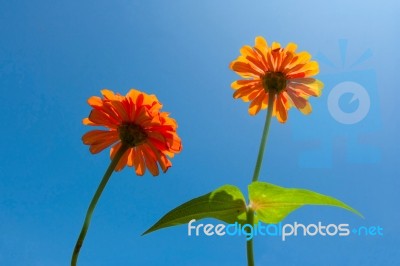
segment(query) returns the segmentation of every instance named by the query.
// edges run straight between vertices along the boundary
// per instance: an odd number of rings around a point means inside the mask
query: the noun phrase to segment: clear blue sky
[[[244,237],[187,237],[185,226],[166,229],[143,237],[139,236],[167,211],[189,199],[206,193],[225,183],[237,185],[245,191],[253,170],[265,113],[251,118],[247,113],[247,104],[233,99],[230,83],[238,77],[228,68],[229,62],[237,57],[241,46],[252,43],[255,36],[262,35],[269,41],[296,42],[301,50],[307,50],[320,60],[321,72],[320,79],[326,83],[322,98],[311,100],[314,110],[310,117],[291,109],[286,125],[273,122],[261,179],[281,186],[306,188],[337,197],[363,213],[365,220],[343,210],[329,207],[305,207],[290,215],[285,222],[317,223],[348,223],[354,226],[380,226],[384,228],[384,237],[299,237],[283,242],[278,239],[261,237],[255,238],[255,254],[258,265],[394,265],[400,264],[399,193],[399,154],[398,81],[400,32],[399,1],[262,1],[211,0],[199,1],[129,1],[125,0],[107,1],[30,1],[1,1],[0,16],[0,108],[2,125],[0,163],[0,265],[68,265],[88,204],[109,162],[108,151],[92,156],[80,138],[89,129],[80,122],[91,111],[85,100],[105,87],[124,94],[132,87],[157,95],[164,107],[178,122],[184,150],[172,160],[173,166],[166,175],[137,177],[131,168],[113,175],[97,207],[80,256],[80,265],[246,265]],[[335,86],[346,81],[360,83],[370,96],[370,110],[361,122],[350,125],[338,123],[328,111],[328,95]],[[347,113],[355,112],[362,103],[358,100],[351,102],[351,94],[341,97],[338,106]]]

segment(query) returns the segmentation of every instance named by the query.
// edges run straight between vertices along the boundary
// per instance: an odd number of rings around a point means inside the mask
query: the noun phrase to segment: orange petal
[[[293,53],[296,51],[297,47],[298,46],[294,43],[288,43],[286,47],[285,46],[285,50],[290,52]]]
[[[100,126],[105,126],[111,128],[117,128],[119,124],[119,123],[109,116],[102,111],[96,109],[92,109],[92,110],[89,116],[89,119],[91,122]]]
[[[151,116],[146,108],[142,107],[136,115],[135,120],[134,118],[135,123],[139,125],[146,126],[146,124],[151,124],[152,116]]]
[[[279,122],[284,123],[286,122],[288,116],[286,107],[284,102],[285,100],[282,95],[283,94],[279,94],[276,99],[275,102],[275,113]]]
[[[312,110],[311,106],[305,98],[297,94],[295,91],[288,89],[287,92],[289,100],[291,100],[294,105],[295,106],[304,114],[309,114]]]
[[[158,161],[164,173],[167,172],[167,171],[172,165],[171,161],[163,154],[162,153]]]
[[[319,73],[319,66],[317,62],[316,61],[312,61],[310,62],[305,65],[305,69],[308,69],[304,72],[306,73],[305,77],[310,77],[315,75]]]
[[[231,87],[235,90],[236,90],[242,87],[246,86],[250,86],[256,83],[259,83],[259,80],[255,79],[257,80],[250,79],[252,80],[237,80],[231,83]]]
[[[265,75],[266,71],[267,69],[268,71],[268,67],[262,62],[261,58],[256,58],[248,56],[247,58],[248,62],[249,65],[259,73],[261,73],[261,75]]]
[[[292,65],[286,69],[285,70],[286,75],[290,77],[291,76],[296,74],[300,72],[304,72],[304,64],[295,64],[297,65]]]
[[[120,148],[122,146],[121,142],[119,142],[110,149],[110,158],[113,159],[114,159],[115,156],[117,152]]]
[[[116,124],[120,124],[120,123],[122,120],[115,108],[111,103],[110,100],[104,100],[103,102],[103,106],[99,108],[95,108],[107,115],[110,119],[112,121]]]
[[[258,92],[264,89],[257,84],[256,85],[250,84],[252,85],[244,86],[242,87],[237,90],[233,93],[233,96],[235,99],[243,97],[250,94],[250,93],[254,92]],[[246,101],[245,99],[244,101]]]
[[[234,62],[232,66],[232,70],[233,70],[239,74],[246,77],[258,77],[264,74],[263,71],[257,70],[251,67],[248,63],[240,62]]]
[[[99,107],[101,107],[103,104],[103,102],[101,98],[97,96],[93,96],[88,99],[88,104],[94,108]]]
[[[290,82],[305,84],[310,84],[316,82],[317,80],[313,78],[307,77],[309,78],[301,78],[291,79]]]
[[[90,145],[96,143],[101,142],[105,140],[112,139],[118,140],[118,132],[117,132],[114,130],[110,131],[102,130],[93,130],[86,133],[82,136],[83,143],[87,145]]]
[[[129,154],[127,160],[127,165],[130,167],[134,166],[135,149],[136,148],[130,148],[129,150]]]
[[[273,42],[271,48],[271,50],[275,50],[280,48],[281,47],[280,43],[276,42]]]
[[[172,166],[172,164],[165,155],[161,152],[155,147],[153,146],[151,142],[150,143],[149,141],[148,146],[154,153],[157,157],[157,160],[164,173],[168,170],[168,168]]]
[[[142,176],[143,176],[146,170],[145,165],[145,164],[142,152],[141,147],[137,147],[135,150],[134,159],[133,157],[134,161],[135,171],[137,175]]]
[[[117,98],[113,91],[106,89],[102,89],[104,90],[101,90],[102,95],[107,99],[109,100],[113,100]]]
[[[264,109],[268,107],[269,98],[269,94],[267,93],[265,93],[265,96],[262,102],[262,109]]]
[[[283,59],[278,70],[281,72],[285,73],[286,75],[288,67],[288,66],[291,61],[292,61],[294,54],[290,52],[287,52],[287,53],[283,55]]]
[[[267,55],[266,61],[267,60],[268,69],[271,71],[275,71],[275,67],[276,65],[275,60],[271,52],[270,51]]]
[[[317,81],[316,82],[308,84],[296,83],[289,82],[288,87],[296,91],[300,91],[304,94],[311,96],[318,97],[320,96],[322,91],[321,89],[323,85],[321,82]]]
[[[130,120],[130,118],[128,114],[129,113],[125,106],[124,106],[123,102],[114,100],[112,101],[110,101],[110,103],[118,115],[122,121],[126,122]]]
[[[103,142],[95,144],[92,144],[89,149],[92,154],[96,154],[100,152],[106,148],[107,148],[112,145],[112,144],[116,142],[116,141],[111,140],[108,142]]]
[[[83,124],[86,125],[95,126],[96,124],[90,121],[89,118],[84,118],[82,121]]]
[[[265,54],[267,52],[268,46],[268,45],[265,39],[261,36],[257,36],[255,39],[255,48],[256,48]]]
[[[127,99],[128,98],[134,99],[133,100],[137,98],[140,93],[141,95],[141,92],[137,90],[132,88],[133,89],[130,89],[128,93],[126,95]]]
[[[159,173],[159,171],[156,160],[156,157],[152,150],[146,145],[143,145],[142,147],[142,151],[145,159],[145,163],[147,168],[151,173],[153,176],[157,176]]]
[[[115,168],[115,171],[121,171],[127,164],[128,159],[130,152],[131,148],[126,151],[125,152],[118,162]]]
[[[263,60],[263,56],[261,52],[256,50],[249,46],[245,46],[240,49],[242,56],[239,60],[244,63],[247,63],[258,72],[264,74],[267,67],[264,65]]]
[[[259,90],[254,90],[248,94],[241,97],[241,99],[245,102],[253,101],[255,98],[262,94],[265,94],[265,91],[262,89],[257,89]]]
[[[300,109],[301,112],[306,115],[311,113],[312,112],[312,108],[311,104],[307,101],[306,106],[304,108]]]
[[[169,150],[175,152],[173,153],[177,153],[181,151],[182,149],[182,144],[181,140],[177,134],[176,135],[175,133],[173,138],[169,138],[168,141],[169,146]],[[170,156],[173,157],[173,156],[174,155]]]
[[[247,45],[246,45],[244,46],[240,49],[240,51],[241,55],[245,58],[249,57],[247,56],[255,57],[255,54],[251,46]]]
[[[159,142],[160,143],[164,143],[166,142],[166,138],[165,137],[162,133],[163,132],[152,130],[148,133],[148,138],[151,139],[153,139]]]
[[[248,111],[250,115],[256,115],[261,109],[262,105],[265,95],[265,93],[260,93],[260,95],[259,95],[250,103]]]
[[[303,64],[309,61],[310,61],[311,57],[311,55],[307,52],[303,51],[299,53],[297,53],[297,57],[298,56],[296,63],[299,64]]]

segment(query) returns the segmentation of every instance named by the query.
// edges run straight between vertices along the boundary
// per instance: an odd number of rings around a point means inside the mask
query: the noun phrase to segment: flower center
[[[267,93],[272,93],[277,94],[284,90],[286,87],[286,75],[280,72],[269,72],[263,77],[262,82],[264,89]]]
[[[119,136],[123,144],[125,144],[131,147],[133,147],[137,146],[141,144],[147,139],[147,135],[143,128],[141,126],[134,124],[122,124],[118,129]]]

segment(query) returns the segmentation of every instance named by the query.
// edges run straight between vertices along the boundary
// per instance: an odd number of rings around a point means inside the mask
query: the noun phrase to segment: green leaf
[[[323,195],[309,190],[293,188],[285,188],[263,182],[254,182],[249,185],[249,195],[251,207],[255,212],[261,222],[273,224],[281,222],[285,217],[295,210],[305,205],[326,205],[340,207],[352,212],[362,217],[362,215],[356,210],[347,205],[341,201],[329,196]]]
[[[193,219],[214,218],[221,220],[228,223],[233,223],[237,221],[242,221],[243,223],[246,219],[246,205],[244,197],[239,188],[231,185],[225,185],[207,194],[191,200],[183,204],[172,210],[162,217],[159,221],[146,231],[143,235],[163,228],[187,223]]]

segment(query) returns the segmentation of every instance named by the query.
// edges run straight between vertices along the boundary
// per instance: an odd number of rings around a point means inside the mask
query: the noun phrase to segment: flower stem
[[[116,166],[123,155],[129,147],[124,145],[122,145],[111,162],[102,179],[94,195],[87,211],[83,226],[82,228],[74,249],[71,261],[71,266],[76,266],[76,265],[80,250],[83,244],[91,219],[93,212],[100,197]]]
[[[267,140],[273,111],[275,95],[269,95],[268,103],[268,107],[266,119],[263,131],[260,145],[256,164],[253,176],[252,182],[258,181],[260,171]],[[254,262],[253,241],[252,237],[249,241],[248,239],[246,244],[247,250],[247,256],[248,266],[254,266]],[[247,224],[254,226],[254,212],[250,206],[247,212]]]
[[[254,182],[258,180],[262,162],[265,149],[268,136],[271,119],[273,111],[275,95],[269,95],[268,105],[268,109],[265,123],[264,127],[261,141],[260,145],[256,164],[253,176],[252,182]]]
[[[254,266],[254,262],[253,247],[253,238],[249,239],[251,240],[247,240],[246,244],[247,252],[247,256],[248,266]],[[247,215],[248,219],[247,220],[247,224],[253,225],[254,223],[254,211],[250,209],[247,211]]]

